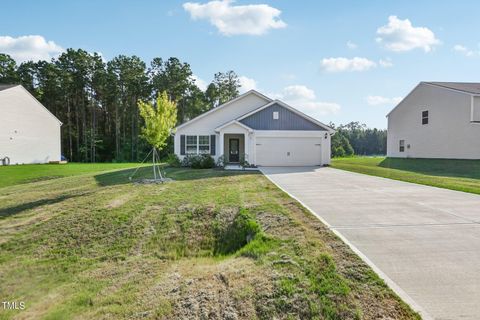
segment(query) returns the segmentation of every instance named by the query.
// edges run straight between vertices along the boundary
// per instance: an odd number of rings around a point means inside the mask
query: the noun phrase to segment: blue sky
[[[189,63],[200,84],[211,82],[214,72],[232,70],[242,77],[243,89],[254,88],[266,94],[283,100],[324,122],[345,123],[358,120],[372,127],[386,128],[386,113],[420,81],[480,81],[480,74],[479,3],[475,1],[342,1],[268,1],[264,0],[212,1],[143,1],[104,0],[100,1],[16,1],[3,2],[0,23],[0,52],[9,53],[18,60],[49,58],[70,47],[100,52],[107,60],[119,54],[138,55],[148,63],[154,57],[166,58],[174,56]]]

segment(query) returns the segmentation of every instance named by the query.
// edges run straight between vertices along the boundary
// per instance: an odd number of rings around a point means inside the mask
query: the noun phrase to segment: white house
[[[62,123],[24,88],[20,85],[0,85],[0,159],[8,157],[11,164],[21,164],[44,163],[61,160],[61,143],[60,128]]]
[[[313,166],[330,164],[330,148],[331,136],[335,131],[319,121],[308,116],[279,100],[273,100],[254,90],[251,90],[224,104],[210,110],[187,122],[180,125],[176,128],[174,139],[174,146],[175,154],[182,158],[189,154],[210,154],[216,161],[221,155],[226,163],[239,163],[242,159],[259,166]]]
[[[480,83],[436,82],[421,82],[387,115],[388,121],[387,156],[392,157],[463,159],[480,159]]]

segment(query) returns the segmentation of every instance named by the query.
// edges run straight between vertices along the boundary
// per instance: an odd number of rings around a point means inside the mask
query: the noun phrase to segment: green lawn
[[[141,184],[129,182],[130,169],[111,171],[113,165],[70,165],[80,170],[68,170],[69,166],[31,166],[6,168],[14,175],[16,169],[34,178],[68,175],[66,177],[32,182],[22,178],[21,184],[0,188],[0,296],[3,301],[24,301],[26,310],[0,310],[0,319],[190,319],[194,318],[229,319],[419,319],[380,279],[376,274],[318,220],[259,173],[211,170],[167,169],[167,175],[175,180],[165,184]],[[139,177],[149,177],[152,168],[146,167],[139,170]]]
[[[105,171],[117,169],[132,168],[140,165],[137,163],[113,163],[97,164],[75,163],[69,163],[67,164],[48,164],[5,166],[0,166],[0,188],[2,187],[25,183],[53,179],[62,177],[78,175],[87,173]]]
[[[376,157],[355,157],[351,158],[343,158],[333,159],[331,166],[336,168],[366,174],[432,186],[473,193],[480,194],[480,160],[457,160],[435,159],[407,159]]]

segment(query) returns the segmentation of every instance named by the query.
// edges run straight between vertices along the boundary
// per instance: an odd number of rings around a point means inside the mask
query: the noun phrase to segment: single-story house
[[[444,82],[421,82],[387,115],[388,119],[387,157],[418,158],[471,159],[480,159],[480,83]]]
[[[61,160],[61,122],[46,108],[21,85],[0,85],[0,159],[9,158],[11,164],[22,164],[45,163]]]
[[[331,137],[335,131],[326,125],[279,100],[274,100],[254,90],[250,90],[234,99],[210,110],[180,125],[175,129],[174,142],[174,153],[181,158],[193,154],[209,154],[217,161],[219,157],[223,157],[224,163],[238,163],[244,160],[251,164],[262,166],[317,166],[329,164],[331,153],[330,149]]]

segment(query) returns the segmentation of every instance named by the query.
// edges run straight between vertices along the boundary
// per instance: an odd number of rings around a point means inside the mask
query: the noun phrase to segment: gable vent
[[[274,120],[278,120],[279,118],[279,112],[278,111],[274,111],[273,114],[273,118]]]

